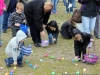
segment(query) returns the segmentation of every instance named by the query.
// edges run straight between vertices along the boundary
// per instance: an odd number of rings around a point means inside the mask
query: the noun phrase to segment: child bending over
[[[57,42],[57,40],[59,31],[58,26],[56,21],[53,20],[51,21],[47,24],[46,29],[48,34],[49,44],[52,44],[54,40],[55,45]],[[53,39],[52,40],[52,38],[53,38]]]
[[[89,43],[94,41],[93,38],[94,37],[90,34],[83,32],[81,32],[76,29],[73,30],[74,36],[74,47],[76,59],[78,59],[80,62],[81,58],[81,52],[82,54],[83,63],[87,62],[84,60],[84,54],[86,54],[86,49],[89,44]],[[90,47],[91,47],[91,46],[90,45]]]
[[[11,40],[8,44],[5,50],[6,54],[11,57],[5,59],[6,65],[7,67],[11,67],[11,64],[15,65],[14,66],[18,65],[19,67],[23,67],[22,63],[23,59],[23,53],[20,49],[21,45],[22,45],[25,38],[27,37],[25,33],[21,30],[19,30],[16,35],[16,36],[11,39]]]

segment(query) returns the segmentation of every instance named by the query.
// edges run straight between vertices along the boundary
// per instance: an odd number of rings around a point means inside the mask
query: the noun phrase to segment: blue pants
[[[73,1],[72,5],[73,3],[73,7],[76,7],[76,0],[73,0]]]
[[[54,5],[52,11],[54,13],[58,12],[57,11],[57,5],[59,0],[51,0],[53,5]]]
[[[65,1],[67,0],[63,0],[63,2],[66,7],[66,12],[73,12],[73,6],[74,0],[68,0],[68,2]],[[72,7],[68,8],[69,4],[70,2],[72,5]]]
[[[55,34],[49,33],[48,37],[49,41],[49,43],[53,43],[52,40],[52,38],[55,38],[56,39],[55,43],[57,43],[58,34]]]
[[[5,29],[5,32],[8,28],[8,19],[11,13],[11,12],[4,11],[4,15],[3,22],[3,28],[2,28],[4,32]]]
[[[95,24],[96,20],[96,17],[90,17],[82,16],[82,26],[83,30],[82,28],[83,32],[91,33],[94,29]]]
[[[1,40],[2,28],[3,19],[3,15],[0,15],[0,46],[1,44]]]
[[[21,51],[20,54],[17,59],[17,63],[18,65],[22,65],[23,57],[23,51]],[[14,62],[13,58],[11,57],[9,58],[7,58],[7,62],[10,64],[13,64]]]

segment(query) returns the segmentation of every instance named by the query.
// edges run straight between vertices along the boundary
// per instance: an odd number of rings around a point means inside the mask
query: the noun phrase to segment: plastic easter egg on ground
[[[42,58],[41,60],[40,58],[40,62],[43,62]]]
[[[48,57],[48,54],[44,54],[44,57]]]
[[[76,62],[78,62],[78,59],[75,59]]]
[[[64,73],[67,74],[67,72]]]
[[[59,62],[61,59],[62,58],[58,58]]]
[[[72,62],[75,62],[74,58],[73,60],[72,58]]]
[[[57,73],[53,72],[52,71],[52,75],[55,75]]]
[[[93,56],[91,55],[88,57],[93,58]]]
[[[9,71],[12,73],[14,73],[14,70]]]
[[[33,66],[34,69],[36,69],[36,66]]]
[[[61,59],[64,60],[64,58]]]
[[[32,67],[32,64],[29,64],[29,67]]]
[[[27,60],[24,62],[29,63],[29,61]]]
[[[76,66],[78,65],[77,63]]]
[[[3,70],[3,67],[0,67],[0,70]]]
[[[84,73],[86,70],[86,68],[83,68]]]
[[[50,48],[47,49],[50,50]]]
[[[35,64],[36,67],[38,67],[38,64]]]
[[[54,56],[49,57],[52,59],[54,59]]]
[[[7,75],[9,75],[9,73],[4,74]]]
[[[12,73],[8,74],[11,75],[15,75]]]
[[[17,69],[17,67],[14,67],[14,69]]]
[[[79,71],[77,71],[76,74],[79,74]]]

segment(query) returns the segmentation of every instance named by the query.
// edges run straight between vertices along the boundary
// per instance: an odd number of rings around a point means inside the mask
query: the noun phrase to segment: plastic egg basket
[[[47,47],[49,45],[49,41],[47,40],[41,40],[41,46],[43,47]]]

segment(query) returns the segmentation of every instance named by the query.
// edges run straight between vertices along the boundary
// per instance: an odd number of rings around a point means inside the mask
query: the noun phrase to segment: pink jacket
[[[4,2],[4,0],[0,0],[0,15],[4,14],[3,13],[3,8],[7,7],[6,6]]]

